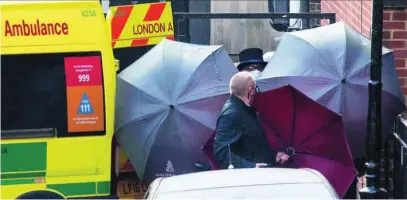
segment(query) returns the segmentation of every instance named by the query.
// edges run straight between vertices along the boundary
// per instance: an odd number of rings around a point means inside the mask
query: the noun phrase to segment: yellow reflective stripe
[[[23,171],[9,172],[2,172],[1,175],[8,174],[16,174],[31,173],[35,173],[46,172],[46,170],[31,170],[29,171]]]
[[[160,42],[167,37],[163,36],[161,37],[151,37],[148,42],[148,45],[152,45],[160,43]]]
[[[114,48],[117,48],[130,47],[132,43],[132,40],[119,40],[115,42],[115,44]]]
[[[72,198],[77,197],[100,196],[109,195],[110,191],[110,182],[108,181],[103,181],[101,182],[89,182],[75,183],[53,184],[47,184],[47,188],[50,189],[57,191],[63,194],[64,196]]]
[[[46,171],[41,171],[37,172],[30,172],[12,173],[2,173],[1,175],[1,179],[11,179],[28,178],[32,178],[45,177],[46,173]]]

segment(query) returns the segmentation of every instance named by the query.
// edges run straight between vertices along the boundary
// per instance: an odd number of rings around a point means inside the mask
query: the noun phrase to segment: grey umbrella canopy
[[[138,60],[132,64],[118,75],[117,82],[115,129],[118,142],[127,154],[139,177],[146,182],[150,182],[157,177],[192,172],[196,170],[193,163],[197,161],[207,162],[201,148],[213,133],[216,126],[216,121],[223,105],[229,95],[229,82],[231,78],[237,71],[226,51],[220,46],[213,46],[195,45],[167,40],[163,40]]]
[[[295,87],[305,94],[326,107],[342,115],[349,144],[354,157],[364,156],[364,145],[368,107],[368,86],[370,71],[370,47],[371,41],[340,22],[328,26],[285,34],[273,56],[258,81],[260,90],[268,90],[289,84]],[[383,82],[382,103],[382,133],[386,134],[390,132],[391,127],[398,114],[404,111],[404,98],[401,91],[394,63],[393,53],[388,48],[383,48],[383,57],[382,78]]]

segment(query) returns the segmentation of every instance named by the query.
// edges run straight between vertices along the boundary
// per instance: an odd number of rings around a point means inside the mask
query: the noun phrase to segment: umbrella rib
[[[282,147],[284,148],[281,149],[272,148],[270,149],[278,151],[283,150],[288,147],[287,146],[287,145],[284,144],[281,139],[276,133],[270,126],[267,126],[267,128],[271,130],[274,134],[273,134],[274,136]]]
[[[333,72],[329,74],[336,76],[335,75],[337,76],[335,77],[340,77],[340,75],[338,71],[335,69],[337,69],[336,66],[333,66],[332,63],[329,62],[329,59],[328,59],[320,52],[318,48],[316,48],[313,44],[306,40],[299,37],[294,36],[296,37],[294,38],[298,38],[300,39],[306,43],[314,49],[328,64],[328,66],[333,70],[328,72]],[[288,37],[291,34],[287,34]]]
[[[138,122],[136,121],[141,121],[154,115],[161,112],[166,110],[167,109],[163,108],[156,111],[157,112],[149,113],[147,114],[135,119],[136,118],[133,118],[124,123],[118,127],[117,128],[115,132],[117,132],[125,126],[135,121]]]
[[[177,105],[185,105],[199,101],[205,99],[213,98],[218,96],[227,95],[229,94],[225,92],[226,93],[217,93],[210,95],[208,95],[203,98],[201,97],[197,97],[193,99],[184,100],[184,101],[177,102]],[[207,91],[212,90],[214,90],[218,88],[222,88],[225,86],[219,86],[217,87],[208,89]]]
[[[282,147],[283,147],[283,149],[285,148],[288,146],[284,144],[278,134],[276,134],[276,131],[274,131],[272,126],[270,125],[271,124],[267,125],[264,123],[263,123],[265,127],[268,127],[266,128],[270,130],[275,134],[273,134],[274,136]],[[263,130],[266,135],[265,129],[264,131],[264,127],[263,129]],[[283,150],[281,149],[276,149],[278,150],[276,151]],[[260,120],[258,121],[261,121],[261,117]],[[275,148],[274,150],[276,150]]]
[[[203,71],[199,74],[197,74],[198,70],[199,67],[190,75],[185,84],[180,91],[181,91],[179,95],[177,96],[176,101],[178,101],[182,97],[188,94],[196,85],[200,80],[202,77],[202,75],[206,73],[210,68],[210,67],[205,68],[205,70],[201,70]],[[213,52],[207,56],[201,63],[201,64],[206,61],[209,57],[210,56],[214,54],[214,52]],[[216,60],[214,60],[214,65],[216,65]],[[193,77],[199,77],[194,79],[194,80],[192,79]],[[191,83],[192,81],[192,84],[187,84],[190,83]]]
[[[293,88],[290,88],[290,92],[292,97],[293,105],[293,114],[291,128],[291,135],[290,140],[288,144],[289,147],[293,146],[292,145],[295,132],[296,118],[296,99],[294,93]]]
[[[292,159],[292,161],[299,169],[300,167],[300,165],[296,160]]]
[[[333,92],[331,91],[335,89],[340,85],[336,85],[330,89],[314,100],[314,101],[319,102],[322,98],[326,96],[326,94],[331,93],[329,92]]]
[[[355,78],[355,76],[364,70],[368,67],[369,67],[370,63],[368,63],[363,66],[363,67],[356,71],[352,74],[348,75],[348,78],[346,79],[350,79]]]
[[[330,121],[319,128],[319,129],[314,132],[310,134],[301,142],[300,146],[302,145],[310,139],[316,134],[318,133],[336,120],[336,117],[333,117]]]
[[[188,119],[190,119],[192,121],[198,123],[196,124],[200,124],[210,129],[214,129],[210,127],[209,127],[203,123],[199,121],[190,115],[182,111],[180,110],[182,109],[177,109],[178,112],[182,114],[182,115]]]
[[[321,102],[322,99],[327,97],[328,94],[332,94],[330,93],[335,91],[333,90],[340,90],[341,94],[341,100],[339,104],[339,109],[337,113],[342,114],[344,113],[341,111],[344,106],[342,105],[346,103],[347,102],[343,101],[344,95],[343,96],[343,91],[342,87],[344,87],[340,84],[338,85],[336,85],[327,91],[318,98],[315,100],[313,100],[322,105],[324,104],[322,103]],[[332,100],[334,98],[328,98]],[[330,108],[329,108],[330,110],[332,109]],[[348,82],[347,84],[349,84]],[[334,112],[336,112],[335,110]],[[341,103],[342,102],[344,103]]]
[[[172,94],[170,89],[169,86],[168,72],[166,69],[166,67],[163,67],[163,70],[161,70],[165,72],[163,72],[164,74],[165,80],[167,84],[164,85],[166,85],[166,89],[167,95],[171,96],[170,97],[170,101],[174,100],[173,99],[171,94]],[[166,66],[164,65],[165,61],[164,62],[166,55],[165,57],[165,52],[163,47],[162,50],[163,59],[161,60],[162,64],[161,66]]]
[[[146,140],[144,141],[150,141],[148,140],[152,137],[158,132],[162,125],[165,121],[166,120],[169,113],[167,112],[161,117],[160,122],[150,134],[148,135]],[[143,171],[144,173],[145,169],[151,148],[148,150],[148,154],[143,154],[148,156],[144,157],[143,158],[144,167],[143,165]],[[142,148],[142,152],[144,152],[144,149],[145,151],[147,144],[148,146],[148,142],[145,142]]]
[[[354,74],[349,75],[348,79],[356,78],[355,77],[356,75],[367,68],[371,63],[372,62],[368,62],[368,63],[364,65],[364,66],[353,73]],[[390,52],[388,53],[386,53],[381,56],[384,56],[388,54],[390,54]]]

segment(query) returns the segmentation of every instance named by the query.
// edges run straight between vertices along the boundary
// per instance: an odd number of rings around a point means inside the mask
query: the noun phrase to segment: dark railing
[[[394,126],[393,133],[387,140],[385,146],[384,156],[383,164],[384,170],[381,170],[384,172],[382,182],[389,193],[389,198],[400,199],[407,199],[407,120],[403,115],[399,115],[396,121]]]
[[[278,19],[328,19],[330,24],[335,23],[336,17],[336,13],[214,13],[192,12],[173,12],[174,19],[175,33],[175,40],[178,41],[190,43],[189,22],[190,19],[269,19],[273,20]]]

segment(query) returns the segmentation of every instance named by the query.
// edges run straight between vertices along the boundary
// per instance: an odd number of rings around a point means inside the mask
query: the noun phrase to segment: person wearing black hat
[[[242,50],[239,54],[239,62],[241,62],[237,65],[237,69],[240,71],[247,71],[249,72],[257,70],[261,72],[263,71],[267,64],[268,63],[263,60],[263,53],[262,49],[258,48],[249,48]]]

